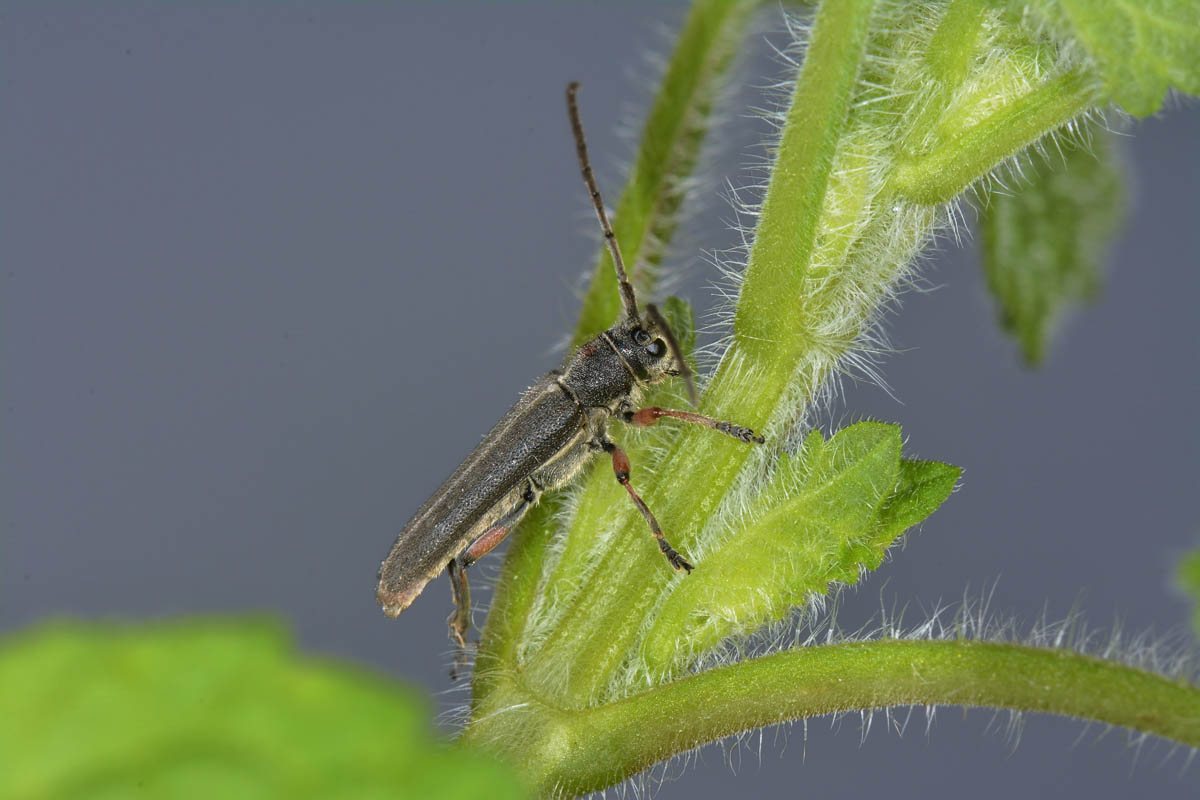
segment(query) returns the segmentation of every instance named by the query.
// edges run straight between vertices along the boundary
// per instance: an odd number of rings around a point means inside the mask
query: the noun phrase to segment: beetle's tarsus
[[[467,672],[469,660],[469,650],[474,649],[477,643],[467,641],[465,637],[465,630],[458,630],[455,626],[454,621],[457,614],[452,614],[449,619],[450,627],[450,637],[455,643],[455,652],[454,661],[449,672],[450,681],[456,681]]]
[[[675,550],[671,546],[664,538],[659,538],[660,549],[666,557],[676,572],[685,571],[689,574],[695,568],[686,560]]]

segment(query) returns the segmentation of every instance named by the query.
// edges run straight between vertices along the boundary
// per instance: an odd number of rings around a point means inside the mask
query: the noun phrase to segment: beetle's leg
[[[450,560],[447,566],[447,572],[451,582],[452,598],[455,609],[447,620],[451,639],[456,643],[454,664],[450,671],[450,678],[453,682],[465,671],[467,660],[467,643],[465,635],[471,624],[471,607],[470,588],[465,567],[459,562],[458,557]]]
[[[668,417],[707,427],[730,436],[744,442],[762,444],[765,438],[746,427],[692,412],[668,409],[652,406],[635,411],[631,408],[623,409],[620,413],[625,422],[644,427],[654,425],[661,417]]]
[[[646,504],[630,483],[629,478],[631,466],[627,454],[618,446],[605,438],[598,441],[597,445],[606,452],[611,454],[614,473],[619,483],[624,487],[646,521],[658,543],[661,551],[676,571],[685,570],[690,573],[694,567],[674,549],[666,539],[660,525]]]
[[[467,645],[465,634],[472,624],[471,613],[470,589],[466,569],[501,543],[537,499],[540,492],[536,483],[530,480],[521,501],[480,536],[446,566],[450,578],[455,609],[448,620],[450,635],[459,648],[459,658],[455,660],[461,664]]]

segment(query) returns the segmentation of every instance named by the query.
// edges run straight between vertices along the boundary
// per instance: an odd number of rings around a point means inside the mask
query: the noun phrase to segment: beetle
[[[567,107],[579,164],[614,265],[624,314],[614,325],[578,348],[563,369],[550,372],[531,386],[400,532],[378,573],[377,598],[385,615],[397,617],[443,569],[450,575],[455,610],[449,619],[450,635],[462,650],[471,621],[469,585],[465,570],[500,543],[545,492],[568,484],[592,457],[601,452],[610,454],[615,476],[642,515],[672,569],[690,573],[694,566],[668,542],[657,520],[630,482],[630,462],[625,452],[608,438],[606,428],[610,418],[645,427],[665,417],[705,426],[748,443],[762,444],[764,439],[749,428],[691,412],[655,407],[635,407],[642,388],[671,376],[684,379],[693,407],[697,402],[692,374],[666,321],[653,303],[641,313],[591,168],[576,99],[578,82],[567,86]]]

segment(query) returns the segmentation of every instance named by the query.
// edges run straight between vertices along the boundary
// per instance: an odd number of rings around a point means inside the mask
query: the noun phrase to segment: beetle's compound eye
[[[666,351],[666,345],[662,339],[656,339],[648,345],[645,348],[649,356],[656,360],[662,357]]]
[[[633,331],[633,338],[635,343],[640,346],[644,346],[650,341],[651,337],[644,329],[638,328]]]

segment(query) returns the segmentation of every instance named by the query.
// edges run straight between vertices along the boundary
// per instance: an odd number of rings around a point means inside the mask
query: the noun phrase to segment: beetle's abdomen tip
[[[410,605],[423,588],[423,585],[415,588],[410,587],[403,590],[396,590],[388,588],[381,583],[377,590],[377,599],[383,613],[389,617],[395,618]]]

